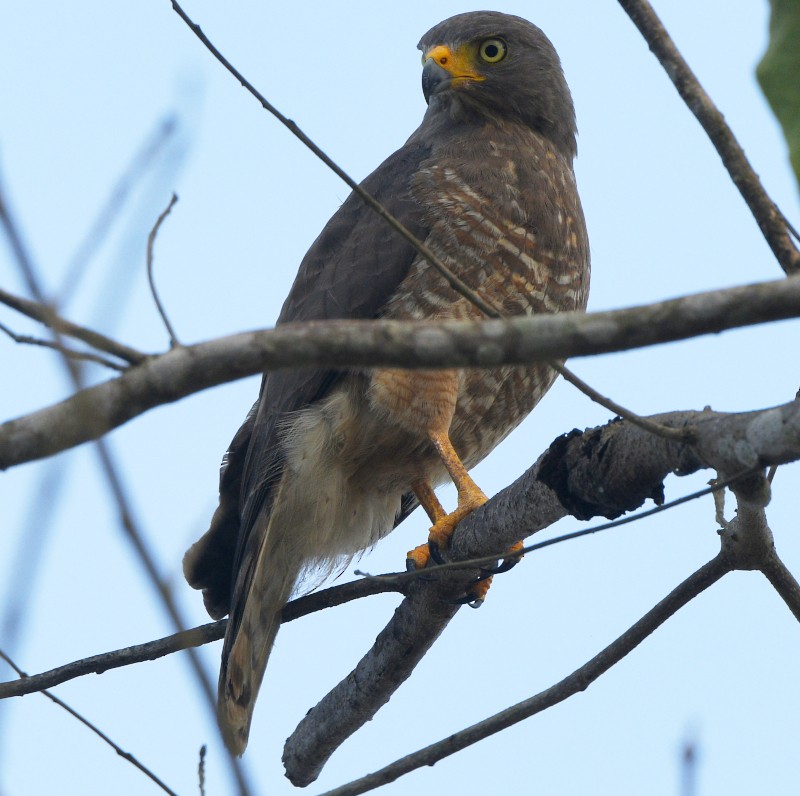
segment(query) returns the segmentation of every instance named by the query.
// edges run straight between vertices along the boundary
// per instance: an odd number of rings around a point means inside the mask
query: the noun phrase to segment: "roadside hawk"
[[[221,470],[220,501],[208,531],[186,554],[183,567],[189,584],[203,591],[206,608],[215,619],[230,614],[222,655],[218,716],[227,744],[238,755],[246,748],[254,704],[286,601],[308,578],[340,571],[354,555],[376,543],[422,503],[433,523],[431,540],[444,550],[455,523],[487,499],[467,474],[529,413],[555,379],[555,371],[543,365],[483,369],[408,371],[391,368],[332,370],[308,368],[264,374],[258,399],[231,443]],[[490,11],[457,15],[433,27],[418,44],[423,54],[422,87],[428,107],[421,124],[402,147],[365,179],[362,186],[449,266],[467,285],[507,315],[546,313],[586,308],[590,249],[572,167],[577,145],[573,104],[555,49],[540,29],[520,18]],[[450,288],[438,272],[355,194],[348,197],[306,254],[277,324],[329,319],[480,319],[482,315],[469,300]],[[432,491],[451,478],[458,489],[458,508],[448,516]]]

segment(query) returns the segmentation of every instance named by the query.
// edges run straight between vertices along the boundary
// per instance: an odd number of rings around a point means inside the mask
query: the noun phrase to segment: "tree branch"
[[[800,585],[776,553],[762,563],[760,569],[787,605],[796,619],[800,622]]]
[[[394,781],[404,774],[426,765],[433,765],[440,760],[549,708],[586,689],[604,673],[629,653],[680,609],[730,571],[730,564],[724,556],[719,555],[688,578],[623,634],[588,662],[556,684],[534,696],[425,748],[400,759],[374,773],[327,792],[321,796],[356,796]]]
[[[173,9],[209,51],[258,102],[267,111],[271,114],[332,171],[347,184],[350,189],[363,200],[368,207],[387,223],[423,257],[443,277],[450,287],[469,300],[490,318],[499,317],[498,309],[475,292],[442,261],[425,243],[421,241],[377,200],[349,175],[290,119],[283,114],[271,103],[232,65],[203,32],[200,26],[193,22],[176,0],[171,0]]]
[[[73,349],[54,340],[46,340],[27,335],[18,334],[4,324],[0,323],[0,330],[16,343],[30,345],[53,350],[73,360],[92,362],[119,372],[125,370],[125,367],[103,356],[90,352]]]
[[[113,669],[153,660],[185,649],[197,647],[223,638],[228,619],[223,619],[145,643],[95,655],[66,664],[45,672],[6,682],[0,683],[0,699],[25,695],[53,687],[73,679],[90,674],[101,674]],[[337,606],[353,600],[381,593],[394,592],[405,593],[408,585],[387,580],[359,580],[322,590],[292,601],[283,608],[282,622],[289,622],[317,611]]]
[[[137,364],[142,362],[146,359],[147,355],[88,328],[73,323],[56,314],[53,309],[41,303],[20,297],[10,293],[0,288],[0,302],[22,314],[65,336],[80,340],[94,348],[117,357],[130,364]]]
[[[148,236],[146,252],[147,275],[152,297],[170,339],[170,346],[174,347],[180,344],[164,307],[160,299],[155,283],[153,269],[153,256],[155,240],[162,224],[178,200],[177,194],[173,193],[167,206],[158,217]]]
[[[800,254],[791,239],[790,226],[780,210],[766,192],[724,117],[711,100],[680,53],[652,7],[647,0],[619,0],[620,4],[638,29],[672,81],[681,97],[703,127],[720,156],[724,165],[749,208],[776,258],[787,275],[800,272]]]
[[[124,750],[94,724],[62,700],[45,689],[40,692],[52,702],[74,717],[111,747],[119,756],[126,760],[148,777],[166,793],[172,796],[178,795],[171,789],[151,770],[145,766],[132,754]],[[11,659],[6,653],[0,650],[0,656],[23,680],[27,676]]]
[[[527,473],[469,516],[456,528],[447,557],[459,561],[491,555],[499,556],[523,535],[528,536],[569,514],[583,520],[599,515],[610,519],[640,506],[648,497],[658,503],[663,502],[663,480],[671,471],[683,476],[709,466],[724,473],[737,474],[754,467],[800,459],[800,403],[796,402],[775,408],[750,413],[674,412],[649,418],[671,428],[691,427],[694,438],[693,446],[663,439],[622,420],[581,433],[575,431],[558,439]],[[297,786],[313,782],[334,750],[375,714],[405,680],[456,611],[444,601],[461,592],[476,575],[476,570],[452,571],[432,584],[416,583],[376,641],[352,673],[311,709],[285,744],[283,759],[288,778]]]
[[[86,389],[57,404],[0,425],[0,469],[48,456],[97,438],[150,409],[213,386],[271,369],[325,364],[329,367],[391,365],[403,367],[491,366],[525,363],[631,349],[758,323],[800,316],[800,276],[789,279],[703,293],[638,307],[599,313],[565,313],[480,322],[335,321],[322,323],[287,324],[272,330],[244,333],[176,349],[147,360],[117,378]]]

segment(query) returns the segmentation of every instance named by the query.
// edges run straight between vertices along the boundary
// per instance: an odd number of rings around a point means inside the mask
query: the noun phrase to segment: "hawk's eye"
[[[485,40],[480,44],[479,53],[483,61],[490,63],[496,63],[502,60],[505,56],[507,52],[507,45],[502,39],[495,38]]]

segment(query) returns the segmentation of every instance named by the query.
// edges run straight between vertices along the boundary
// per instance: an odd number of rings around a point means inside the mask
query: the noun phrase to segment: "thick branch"
[[[595,516],[612,518],[638,507],[647,499],[663,501],[663,480],[669,473],[688,474],[708,466],[732,475],[777,461],[784,462],[800,459],[800,401],[773,409],[728,415],[712,412],[676,412],[656,416],[650,419],[672,428],[692,427],[694,445],[665,440],[623,421],[581,433],[576,431],[558,439],[528,472],[459,524],[447,556],[456,561],[501,553],[519,539],[522,528],[527,536],[569,514],[585,520]],[[289,779],[298,786],[313,782],[333,751],[374,714],[390,698],[455,613],[442,607],[443,598],[463,590],[476,571],[450,573],[434,585],[416,584],[358,667],[305,716],[286,744],[283,757]]]
[[[770,247],[786,274],[794,274],[800,272],[800,254],[793,244],[788,225],[782,213],[766,192],[724,117],[711,100],[682,56],[650,4],[645,0],[619,0],[620,4],[632,20],[667,73],[684,101],[703,127],[748,206]]]
[[[117,378],[86,389],[57,404],[0,425],[0,469],[48,456],[97,438],[150,409],[211,387],[269,369],[321,365],[329,367],[391,365],[407,367],[474,366],[490,367],[505,363],[518,364],[631,349],[763,322],[800,316],[800,277],[717,291],[632,308],[591,314],[571,313],[480,322],[435,322],[347,321],[286,325],[273,330],[244,333],[188,347],[180,347],[146,361]]]
[[[692,429],[693,446],[659,438],[623,421],[559,438],[529,471],[459,525],[448,555],[454,560],[466,560],[503,551],[519,538],[522,527],[532,534],[570,513],[581,518],[596,516],[615,517],[642,504],[647,498],[662,501],[662,481],[670,471],[686,474],[707,466],[729,474],[757,467],[800,459],[800,401],[783,406],[751,413],[675,412],[650,418],[668,427]],[[457,610],[445,600],[463,592],[465,583],[474,577],[474,570],[463,570],[429,584],[415,582],[411,587],[380,579],[344,584],[290,603],[284,610],[284,621],[359,597],[384,591],[407,590],[408,596],[357,669],[313,709],[288,741],[284,759],[294,782],[311,782],[337,745],[368,720],[403,682]],[[220,638],[225,630],[222,621],[149,643],[88,658],[29,678],[0,685],[0,698],[28,693],[80,676],[146,660]],[[791,606],[798,595],[797,585],[783,577],[784,587],[775,586]],[[728,550],[730,567],[741,568],[747,559]]]
[[[588,662],[556,684],[534,696],[425,748],[407,756],[376,772],[323,794],[323,796],[356,796],[394,781],[404,774],[426,765],[433,765],[440,760],[549,708],[584,690],[643,641],[680,609],[731,570],[725,557],[721,555],[702,567],[674,590],[628,630]]]

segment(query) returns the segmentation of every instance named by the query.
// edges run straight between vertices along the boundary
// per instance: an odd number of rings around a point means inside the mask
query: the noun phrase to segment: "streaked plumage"
[[[331,572],[388,533],[416,507],[413,484],[442,484],[450,477],[428,434],[439,423],[468,469],[481,460],[528,414],[554,380],[555,373],[544,366],[434,372],[297,370],[264,375],[260,396],[231,445],[221,474],[220,503],[207,534],[187,552],[184,565],[189,584],[202,590],[211,616],[231,616],[222,654],[219,717],[228,745],[240,755],[246,746],[253,706],[279,622],[279,613],[305,570]],[[510,316],[585,308],[589,279],[588,241],[571,167],[576,148],[573,105],[555,51],[540,29],[519,18],[488,11],[455,16],[431,29],[418,45],[427,59],[423,82],[429,106],[420,128],[362,184],[471,287]],[[331,219],[303,261],[277,323],[340,318],[480,318],[480,313],[356,196],[351,196]],[[481,46],[493,57],[507,49],[496,63],[486,62]]]

